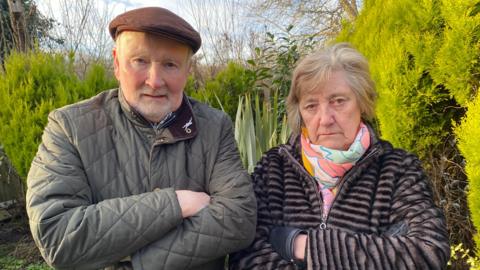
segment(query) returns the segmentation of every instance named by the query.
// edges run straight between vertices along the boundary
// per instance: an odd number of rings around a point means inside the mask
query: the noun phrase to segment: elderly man
[[[183,92],[189,72],[191,57],[201,46],[200,36],[188,23],[170,11],[160,8],[143,8],[127,12],[115,18],[110,24],[110,32],[117,45],[113,51],[115,76],[120,81],[120,88],[103,92],[92,98],[54,111],[50,115],[38,151],[28,175],[27,208],[32,233],[42,255],[50,265],[62,269],[223,269],[225,255],[248,246],[254,237],[256,218],[256,204],[249,177],[242,167],[234,139],[231,122],[225,114],[186,97]]]

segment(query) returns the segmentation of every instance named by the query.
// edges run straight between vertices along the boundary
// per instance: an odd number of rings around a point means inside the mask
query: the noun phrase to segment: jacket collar
[[[170,142],[192,138],[196,136],[198,132],[195,117],[193,111],[191,102],[188,97],[184,93],[182,103],[178,110],[174,112],[175,114],[175,120],[166,127],[171,135],[171,139]],[[151,122],[146,119],[138,112],[132,107],[128,104],[120,88],[119,87],[118,93],[118,97],[122,110],[126,116],[134,125],[138,126],[142,130],[152,131],[155,132],[154,128],[152,126]]]
[[[184,94],[182,103],[180,107],[176,112],[176,118],[173,122],[168,128],[173,137],[177,139],[177,140],[186,139],[190,138],[195,137],[198,132],[196,123],[195,118],[193,112],[192,105],[188,97]]]

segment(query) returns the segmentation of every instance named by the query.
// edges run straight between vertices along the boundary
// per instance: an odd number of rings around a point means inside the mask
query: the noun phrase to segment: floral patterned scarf
[[[361,122],[359,130],[354,141],[348,150],[340,150],[330,149],[320,145],[316,145],[311,143],[308,136],[308,132],[306,128],[302,128],[301,140],[302,152],[302,158],[304,166],[309,173],[316,179],[319,185],[319,191],[321,192],[323,200],[323,217],[326,218],[337,192],[338,182],[343,176],[360,158],[366,151],[370,144],[370,135],[367,126]]]

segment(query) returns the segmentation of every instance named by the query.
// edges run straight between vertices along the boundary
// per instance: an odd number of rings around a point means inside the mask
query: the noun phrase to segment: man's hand
[[[178,190],[174,192],[176,192],[177,198],[181,208],[182,212],[182,217],[185,218],[192,216],[196,214],[210,203],[210,196],[203,192],[196,192],[188,190]]]

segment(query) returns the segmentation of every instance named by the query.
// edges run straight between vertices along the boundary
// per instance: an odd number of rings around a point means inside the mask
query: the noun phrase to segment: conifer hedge
[[[439,174],[444,182],[433,183],[440,202],[446,211],[447,220],[451,211],[459,211],[452,202],[458,194],[449,195],[454,183],[443,180],[447,179],[462,180],[462,175],[449,175],[434,164],[456,163],[455,156],[444,148],[457,148],[455,136],[460,140],[459,147],[465,160],[468,179],[470,212],[475,225],[480,230],[480,178],[478,173],[480,169],[479,147],[480,115],[478,91],[480,74],[480,9],[478,0],[453,1],[449,0],[366,0],[358,17],[354,22],[346,24],[337,41],[349,41],[370,60],[372,76],[376,82],[379,95],[377,107],[377,115],[382,137],[392,142],[394,146],[403,148],[418,154],[422,159],[430,175]],[[453,242],[463,239],[454,236],[469,222],[452,219],[448,221]],[[457,162],[455,166],[460,167],[463,162]],[[476,244],[480,248],[480,240]]]
[[[457,111],[458,103],[453,99],[445,85],[434,81],[431,70],[435,68],[436,56],[442,45],[442,37],[444,26],[444,20],[441,16],[441,6],[438,1],[428,0],[422,1],[410,0],[394,1],[396,0],[376,1],[369,0],[364,2],[364,6],[359,16],[352,25],[347,25],[339,39],[349,41],[362,52],[366,55],[370,62],[372,74],[376,82],[379,95],[377,107],[377,114],[382,136],[397,146],[422,155],[441,143],[451,131],[451,120]]]
[[[47,121],[48,113],[54,109],[92,96],[98,92],[113,87],[117,84],[113,77],[108,75],[105,69],[100,65],[92,65],[84,79],[80,80],[74,70],[73,57],[67,58],[59,54],[49,54],[36,51],[25,54],[13,53],[5,59],[4,70],[0,72],[0,141],[7,155],[20,176],[25,179],[41,139],[42,132]]]
[[[480,95],[477,94],[476,98],[468,104],[468,110],[462,122],[455,131],[459,140],[458,144],[463,156],[465,157],[465,169],[468,179],[469,184],[468,203],[473,224],[477,230],[477,233],[474,238],[477,248],[477,253],[480,257],[480,237],[479,233],[480,227]]]

